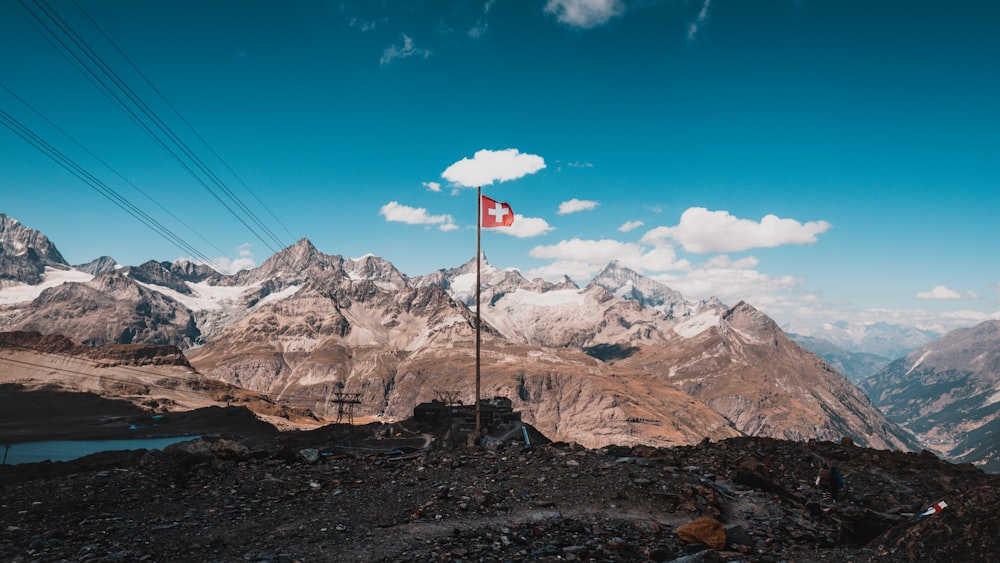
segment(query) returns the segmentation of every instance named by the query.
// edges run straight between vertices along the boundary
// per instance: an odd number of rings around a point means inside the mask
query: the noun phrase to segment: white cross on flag
[[[514,214],[510,206],[504,202],[498,202],[484,195],[481,198],[481,226],[485,228],[507,226],[512,226],[514,219]]]

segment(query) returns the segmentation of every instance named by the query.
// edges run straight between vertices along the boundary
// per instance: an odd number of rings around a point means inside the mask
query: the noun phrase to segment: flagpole
[[[482,216],[482,205],[481,186],[477,186],[477,241],[476,264],[476,320],[475,324],[476,332],[475,385],[475,440],[479,439],[481,419],[480,402],[481,348],[481,313],[480,308],[481,286],[481,238]]]

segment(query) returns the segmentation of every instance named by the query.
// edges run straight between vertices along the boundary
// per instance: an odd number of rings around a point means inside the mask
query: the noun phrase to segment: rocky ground
[[[221,436],[173,445],[164,451],[104,452],[73,462],[0,467],[0,561],[686,561],[995,561],[999,550],[1000,476],[942,462],[930,454],[880,451],[831,442],[797,443],[771,439],[741,438],[680,448],[617,447],[589,450],[573,444],[553,443],[526,448],[522,442],[439,450],[431,436],[411,427],[331,425],[314,431]],[[839,501],[825,499],[812,481],[823,461],[835,462],[848,481]],[[940,500],[948,505],[942,512],[921,518],[919,513]],[[240,413],[220,414],[234,421]]]

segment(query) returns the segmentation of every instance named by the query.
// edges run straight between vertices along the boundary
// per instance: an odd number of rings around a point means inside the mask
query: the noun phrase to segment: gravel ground
[[[1000,548],[996,507],[1000,505],[1000,476],[985,474],[971,466],[946,464],[929,454],[880,451],[826,442],[798,443],[748,437],[681,448],[613,447],[590,451],[574,444],[554,443],[528,449],[518,441],[487,448],[438,449],[432,435],[418,432],[376,441],[384,427],[335,425],[312,431],[242,439],[237,435],[181,443],[160,451],[104,452],[74,462],[0,466],[0,560],[13,561],[776,561],[993,561]],[[821,462],[835,463],[848,481],[838,501],[825,498],[812,481]],[[949,505],[942,513],[920,518],[917,514],[942,499]],[[709,526],[688,537],[687,525],[699,518]]]

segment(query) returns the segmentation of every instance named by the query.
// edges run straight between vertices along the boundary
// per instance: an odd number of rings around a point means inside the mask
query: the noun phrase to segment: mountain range
[[[447,394],[473,401],[476,260],[419,277],[408,277],[384,259],[370,255],[355,259],[321,253],[306,238],[270,257],[258,267],[227,275],[188,261],[154,262],[121,267],[106,257],[71,268],[44,235],[0,215],[0,330],[61,334],[91,346],[135,343],[178,346],[198,373],[325,416],[333,414],[332,396],[341,391],[359,394],[362,414],[393,419],[408,416],[416,404]],[[608,444],[680,445],[741,435],[830,440],[846,436],[865,446],[905,449],[920,447],[911,434],[885,417],[860,390],[824,360],[795,343],[772,320],[746,302],[729,307],[714,299],[692,303],[672,289],[612,262],[586,286],[525,279],[518,271],[493,268],[481,255],[483,396],[507,396],[525,420],[552,438],[593,447]]]
[[[989,471],[1000,472],[1000,321],[987,321],[973,327],[957,330],[891,363],[878,373],[862,382],[863,389],[890,418],[916,434],[925,444],[953,460],[976,463]]]
[[[798,334],[823,343],[822,346],[833,346],[848,353],[872,354],[879,357],[893,359],[901,357],[915,349],[943,336],[944,332],[919,327],[880,322],[851,322],[841,320],[827,323],[818,328],[808,325],[801,325],[793,321],[781,327],[790,334]]]
[[[890,358],[867,352],[852,352],[844,349],[831,342],[818,338],[793,333],[789,333],[789,337],[802,346],[824,359],[839,372],[856,384],[871,377],[880,371],[893,360]]]

